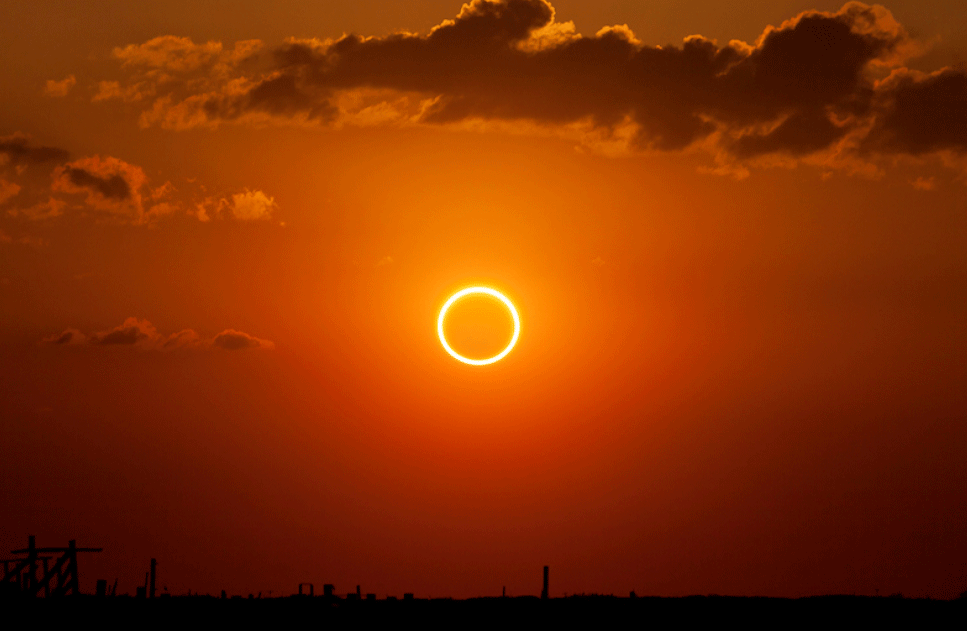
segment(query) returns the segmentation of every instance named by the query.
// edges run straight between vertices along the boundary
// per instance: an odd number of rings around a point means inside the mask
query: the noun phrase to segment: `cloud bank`
[[[252,349],[270,350],[275,347],[273,342],[255,337],[243,332],[228,328],[212,338],[204,338],[192,329],[186,329],[167,335],[161,334],[148,320],[130,317],[117,327],[87,335],[74,328],[68,328],[61,333],[43,338],[42,343],[56,346],[83,345],[100,347],[119,346],[135,347],[146,350],[168,351],[178,349],[219,349],[233,351]]]
[[[679,46],[646,46],[625,26],[604,27],[592,36],[578,35],[570,22],[557,22],[553,7],[545,0],[475,0],[425,34],[400,33],[382,37],[344,36],[335,40],[292,40],[264,54],[258,42],[239,42],[230,54],[218,43],[195,44],[184,38],[160,38],[114,50],[136,85],[149,83],[158,95],[141,113],[141,125],[179,129],[235,122],[327,125],[356,124],[417,124],[456,125],[478,122],[524,124],[581,135],[583,143],[619,142],[629,151],[673,151],[696,147],[711,151],[721,163],[753,162],[770,156],[792,161],[820,157],[830,167],[887,156],[967,151],[967,70],[947,67],[925,75],[902,65],[922,49],[884,7],[851,1],[836,12],[808,11],[765,31],[751,44],[735,40],[723,45],[699,35],[687,36]]]

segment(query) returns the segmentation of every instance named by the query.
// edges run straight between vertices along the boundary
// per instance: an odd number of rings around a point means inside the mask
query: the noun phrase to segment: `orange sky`
[[[0,480],[1,546],[60,545],[71,539],[106,551],[81,561],[82,590],[104,577],[132,594],[152,556],[169,591],[288,594],[305,581],[385,595],[454,596],[539,593],[541,565],[551,565],[551,593],[798,595],[837,593],[955,596],[967,588],[967,257],[967,73],[967,20],[958,1],[898,1],[885,8],[812,2],[590,2],[513,0],[474,3],[366,1],[350,3],[171,2],[147,8],[124,3],[12,2],[0,27]],[[436,339],[436,313],[453,291],[475,284],[497,287],[517,304],[522,326],[518,347],[495,366],[470,367],[450,359]],[[499,346],[509,333],[506,315],[481,309],[453,326],[488,325],[478,338],[453,330],[468,352]]]

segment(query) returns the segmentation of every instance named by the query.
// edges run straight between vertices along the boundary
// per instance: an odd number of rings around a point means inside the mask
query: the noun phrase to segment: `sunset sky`
[[[9,552],[36,534],[39,545],[104,546],[79,561],[83,591],[102,578],[133,594],[153,556],[169,592],[290,594],[301,581],[399,596],[537,595],[549,564],[552,596],[583,592],[795,596],[836,593],[953,597],[967,589],[967,16],[960,0],[896,0],[886,5],[789,0],[528,0],[447,0],[79,2],[11,0],[0,10],[0,547]],[[451,359],[437,339],[436,316],[450,294],[476,284],[501,290],[520,312],[521,334],[514,351],[492,366],[469,366]],[[470,355],[496,354],[510,336],[511,320],[498,306],[470,301],[453,309],[452,344]]]

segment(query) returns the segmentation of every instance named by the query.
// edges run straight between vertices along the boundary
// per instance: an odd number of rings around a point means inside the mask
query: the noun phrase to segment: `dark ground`
[[[395,625],[447,627],[511,626],[613,628],[645,627],[676,628],[735,626],[761,628],[872,628],[880,626],[911,628],[938,627],[967,628],[967,598],[949,601],[892,597],[828,596],[795,599],[700,596],[676,598],[592,596],[579,596],[542,601],[534,597],[388,601],[352,601],[319,597],[297,597],[250,599],[223,599],[201,596],[182,596],[147,599],[81,596],[56,599],[6,600],[0,604],[5,620],[14,615],[48,625],[58,620],[70,625],[81,621],[103,627],[193,627],[223,628],[229,625],[275,628],[298,627],[302,628]]]

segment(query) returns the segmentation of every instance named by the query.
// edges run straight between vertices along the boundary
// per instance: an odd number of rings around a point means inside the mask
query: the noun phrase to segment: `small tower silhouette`
[[[543,571],[543,589],[541,593],[541,599],[546,601],[549,597],[548,585],[549,579],[549,566],[544,566]]]
[[[150,580],[148,594],[148,598],[155,598],[156,592],[156,576],[157,562],[155,558],[151,558],[150,563]]]

